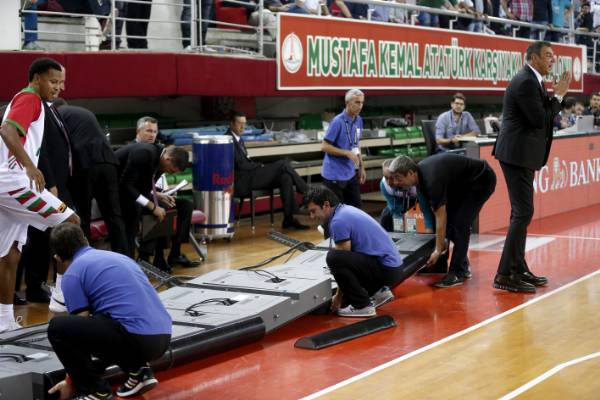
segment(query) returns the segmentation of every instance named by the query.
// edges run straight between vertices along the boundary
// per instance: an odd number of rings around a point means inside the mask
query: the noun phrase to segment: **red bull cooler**
[[[206,220],[200,226],[203,235],[209,239],[222,237],[231,238],[234,233],[234,209],[233,196],[234,174],[234,154],[232,137],[223,135],[207,136],[197,136],[193,140],[193,183],[195,201],[196,205],[206,214]]]

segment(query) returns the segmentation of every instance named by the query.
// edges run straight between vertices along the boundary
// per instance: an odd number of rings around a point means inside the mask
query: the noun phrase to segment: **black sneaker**
[[[452,272],[450,272],[445,275],[443,279],[433,284],[433,286],[440,288],[447,288],[455,286],[462,285],[467,278],[463,276],[459,276]]]
[[[95,392],[97,393],[83,394],[82,394],[72,398],[72,400],[114,400],[114,398],[113,394],[109,392],[107,393]]]
[[[149,366],[143,366],[137,373],[128,373],[128,380],[121,386],[119,388],[116,393],[120,397],[128,397],[142,394],[150,390],[156,386],[158,382]]]

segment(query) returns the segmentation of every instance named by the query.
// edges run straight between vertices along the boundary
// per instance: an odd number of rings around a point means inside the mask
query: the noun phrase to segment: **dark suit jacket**
[[[128,202],[136,200],[140,194],[152,200],[152,180],[157,178],[160,174],[159,169],[160,156],[164,148],[160,145],[143,143],[131,143],[115,151],[115,154],[119,162],[118,170],[120,179],[119,190],[123,200]]]
[[[233,135],[232,131],[229,128],[225,134],[233,137],[234,155],[234,169],[235,175],[234,184],[234,188],[236,196],[247,196],[251,194],[252,182],[254,173],[258,171],[262,165],[253,161],[248,157],[246,149],[242,141],[238,142]]]
[[[58,111],[67,127],[69,136],[71,141],[74,159],[74,173],[83,169],[89,169],[96,164],[105,163],[118,165],[118,161],[107,140],[104,132],[93,113],[85,108],[74,106],[61,106]]]
[[[534,73],[529,66],[525,65],[512,79],[504,95],[502,122],[501,129],[492,153],[499,160],[505,163],[530,169],[537,170],[544,166],[548,159],[553,137],[553,120],[560,110],[560,104],[555,97],[549,98],[539,83]]]
[[[40,157],[39,168],[43,174],[46,181],[46,187],[49,188],[56,186],[60,199],[70,206],[74,205],[67,187],[71,171],[69,165],[69,160],[71,152],[71,148],[64,122],[59,121],[46,102],[42,102],[45,111],[44,134],[40,151]]]

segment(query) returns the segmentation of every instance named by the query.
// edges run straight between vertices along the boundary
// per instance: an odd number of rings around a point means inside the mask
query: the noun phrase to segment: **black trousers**
[[[504,275],[509,275],[513,272],[520,272],[529,271],[528,267],[525,260],[525,251],[527,232],[527,228],[531,221],[534,213],[534,207],[533,198],[534,192],[533,188],[534,170],[500,162],[501,167],[507,184],[509,198],[511,205],[510,223],[499,264],[498,273]]]
[[[23,248],[20,260],[17,269],[17,277],[15,290],[19,290],[24,271],[26,288],[26,297],[35,297],[42,290],[40,285],[47,280],[51,258],[49,243],[51,228],[45,231],[41,231],[29,225],[27,233],[27,242]]]
[[[120,202],[126,236],[127,246],[125,255],[134,258],[136,245],[135,240],[139,232],[141,215],[142,213],[142,207],[137,204],[134,199],[129,199],[126,194],[127,193],[120,192]]]
[[[454,245],[450,261],[449,271],[461,275],[467,274],[469,262],[467,257],[471,231],[471,227],[474,221],[484,204],[495,190],[496,182],[496,176],[493,170],[487,165],[486,169],[476,183],[463,198],[453,204],[447,205],[447,237]]]
[[[377,258],[361,253],[345,250],[339,250],[333,249],[328,251],[326,262],[339,287],[343,294],[344,304],[350,304],[357,308],[362,308],[370,305],[370,297],[383,286],[387,286],[392,288],[398,285],[416,272],[422,265],[407,265],[403,264],[398,267],[386,267],[380,264]]]
[[[272,163],[266,164],[257,169],[252,171],[252,175],[251,190],[279,188],[284,208],[284,218],[291,219],[298,206],[295,199],[294,185],[297,192],[302,193],[306,191],[307,185],[294,169],[288,159],[282,159]]]
[[[147,36],[148,22],[151,12],[151,0],[140,0],[145,1],[149,4],[128,3],[127,5],[126,12],[127,18],[143,19],[147,21],[126,21],[126,30],[128,36],[139,36],[144,38],[127,38],[128,48],[134,48],[147,49],[147,40],[145,37]]]
[[[91,236],[90,231],[91,213],[92,199],[95,198],[107,228],[112,251],[123,254],[127,254],[128,247],[119,199],[118,182],[118,174],[116,166],[111,164],[102,163],[96,165],[89,170],[79,170],[74,177],[71,190],[84,233],[89,240]]]
[[[191,227],[191,220],[194,207],[193,202],[187,199],[176,198],[176,202],[175,207],[177,211],[176,233],[171,238],[171,250],[169,256],[170,259],[177,257],[181,254],[181,244],[189,242],[189,234]],[[140,243],[140,258],[147,260],[154,253],[156,257],[164,258],[163,250],[168,247],[168,238],[161,238],[157,240],[144,241]]]
[[[344,204],[350,205],[360,209],[362,204],[361,200],[360,191],[360,187],[359,176],[357,172],[354,177],[347,181],[331,181],[323,178],[323,184],[328,188],[334,192],[340,201]]]
[[[95,315],[88,317],[70,315],[54,317],[50,322],[48,328],[48,338],[57,356],[72,380],[74,385],[79,393],[112,392],[109,384],[101,378],[107,366],[116,364],[125,372],[136,372],[148,362],[158,358],[167,350],[170,342],[170,335],[138,335],[127,332],[120,323],[104,315]],[[100,359],[98,363],[92,361],[92,356]]]

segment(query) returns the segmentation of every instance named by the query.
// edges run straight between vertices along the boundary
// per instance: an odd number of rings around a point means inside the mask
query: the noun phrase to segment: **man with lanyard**
[[[39,153],[42,143],[44,131],[45,112],[42,102],[52,100],[60,90],[61,66],[54,60],[47,58],[41,58],[34,61],[29,69],[29,86],[16,95],[7,108],[0,130],[0,216],[1,233],[0,238],[0,280],[0,332],[8,331],[20,328],[18,321],[13,317],[13,300],[17,267],[23,246],[27,239],[27,230],[30,225],[43,230],[57,225],[63,222],[80,223],[76,214],[45,188],[45,178],[37,167]]]
[[[451,153],[441,153],[426,158],[417,164],[408,156],[399,156],[389,165],[395,186],[407,188],[415,186],[423,195],[427,201],[422,207],[428,204],[435,213],[436,227],[436,246],[425,266],[430,267],[436,264],[441,257],[447,257],[447,249],[446,238],[454,244],[448,272],[442,280],[433,285],[437,287],[444,288],[459,285],[471,277],[467,256],[472,224],[484,204],[495,190],[496,175],[486,161],[474,159]]]
[[[383,172],[383,176],[380,183],[380,189],[387,203],[386,207],[382,211],[380,217],[380,223],[387,232],[402,231],[406,230],[403,217],[406,212],[417,204],[417,200],[422,204],[426,204],[425,200],[421,193],[414,187],[408,189],[398,188],[393,185],[392,175],[388,168],[393,160],[389,159],[384,161],[382,166]],[[421,208],[425,219],[425,233],[433,233],[434,223],[434,217],[429,207],[426,206]],[[402,226],[395,226],[395,220],[400,220]]]
[[[325,186],[332,190],[343,203],[361,208],[360,185],[366,181],[366,173],[360,151],[360,139],[362,134],[363,124],[359,114],[364,104],[364,93],[357,89],[350,89],[345,96],[345,110],[334,118],[331,122],[324,138],[321,149],[325,154],[321,173]]]
[[[438,117],[435,127],[436,142],[441,152],[459,147],[459,140],[464,136],[477,136],[481,132],[473,117],[469,112],[465,111],[466,97],[460,93],[455,93],[451,105],[451,110],[443,113]]]
[[[325,261],[338,285],[338,290],[332,301],[331,309],[342,317],[369,317],[376,315],[376,308],[392,300],[394,296],[391,290],[416,272],[422,266],[418,265],[404,265],[401,257],[392,240],[385,230],[370,216],[363,211],[352,206],[340,203],[335,194],[323,185],[316,185],[309,188],[304,198],[311,217],[320,221],[326,237],[330,237],[336,247],[329,250]]]

